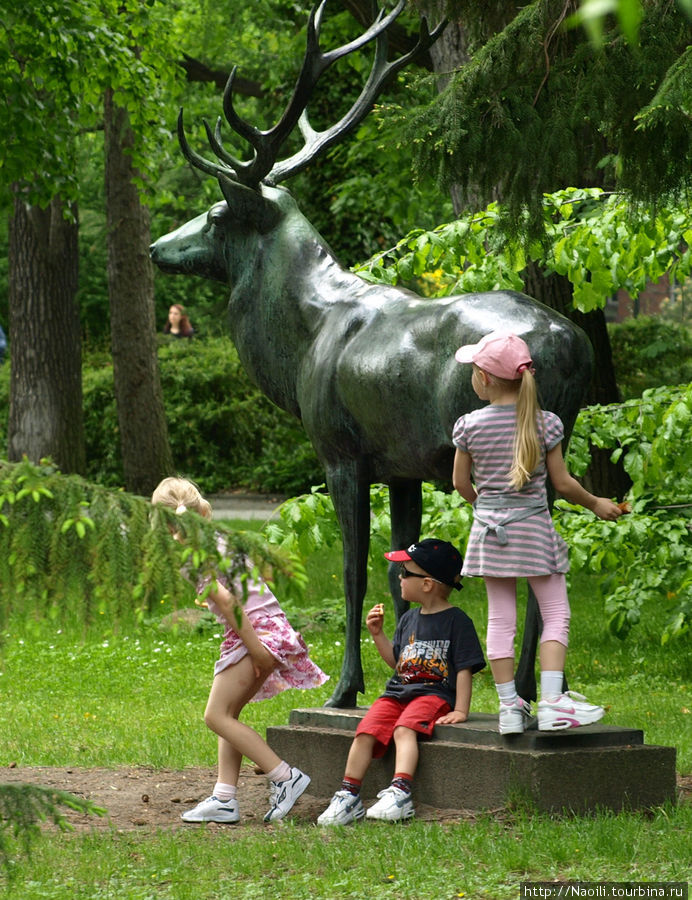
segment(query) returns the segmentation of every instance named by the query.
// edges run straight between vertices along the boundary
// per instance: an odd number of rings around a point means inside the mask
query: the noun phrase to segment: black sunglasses
[[[403,580],[409,577],[422,578],[420,579],[433,577],[426,574],[417,573],[407,570],[403,564],[400,567],[400,576]]]

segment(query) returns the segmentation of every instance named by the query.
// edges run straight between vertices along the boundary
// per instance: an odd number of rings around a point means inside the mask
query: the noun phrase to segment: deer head
[[[415,46],[398,58],[387,61],[387,31],[406,6],[406,0],[400,0],[387,16],[380,10],[369,28],[351,42],[325,52],[320,47],[320,30],[327,0],[323,0],[311,10],[307,27],[307,42],[304,60],[291,97],[282,116],[272,128],[261,132],[238,115],[233,104],[233,87],[237,69],[231,71],[223,96],[223,108],[227,123],[235,133],[247,141],[252,149],[251,158],[245,161],[237,159],[223,147],[221,136],[221,120],[219,116],[214,131],[204,119],[209,144],[218,160],[211,163],[191,149],[185,135],[182,108],[178,118],[178,137],[183,154],[194,167],[217,178],[227,201],[243,205],[243,188],[257,192],[261,184],[276,185],[307,167],[309,163],[355,128],[367,115],[385,83],[414,57],[431,46],[445,27],[446,21],[430,32],[425,18],[421,19],[419,36]],[[307,107],[320,77],[335,62],[375,41],[375,51],[370,74],[357,100],[337,123],[317,133],[308,120]],[[297,125],[305,141],[302,148],[287,159],[277,161],[280,149]],[[260,213],[258,226],[267,228],[273,216],[267,212],[267,219]]]

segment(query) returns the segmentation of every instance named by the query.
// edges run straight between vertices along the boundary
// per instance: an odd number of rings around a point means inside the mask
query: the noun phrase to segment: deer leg
[[[367,561],[370,531],[370,486],[361,466],[357,461],[347,461],[327,472],[327,482],[342,536],[343,550],[343,580],[346,604],[346,620],[345,649],[341,675],[332,695],[325,705],[330,707],[345,708],[357,706],[357,692],[365,692],[360,647],[363,602],[367,586]]]
[[[417,480],[395,481],[389,485],[389,498],[391,525],[391,550],[404,549],[419,540],[422,514],[422,495],[421,482]],[[388,573],[389,585],[394,604],[397,621],[410,605],[402,600],[398,563],[390,563]]]
[[[515,676],[515,681],[517,692],[522,698],[528,701],[535,701],[537,697],[537,691],[535,671],[535,663],[538,641],[542,628],[542,621],[536,598],[531,588],[529,586],[524,631],[520,656]]]

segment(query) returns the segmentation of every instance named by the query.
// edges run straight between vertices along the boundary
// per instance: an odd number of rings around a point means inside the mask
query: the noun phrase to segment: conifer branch
[[[98,620],[116,628],[124,621],[139,621],[161,611],[161,603],[173,608],[193,604],[194,590],[181,575],[182,568],[192,584],[212,573],[247,578],[247,559],[258,567],[271,570],[271,577],[279,580],[284,594],[302,591],[301,567],[288,553],[270,545],[260,533],[236,531],[191,513],[179,518],[172,509],[153,507],[146,499],[120,491],[112,491],[75,476],[63,476],[48,460],[37,466],[26,460],[13,464],[0,461],[0,625],[18,610],[17,598],[21,598],[22,615],[50,616],[58,624],[73,621],[88,627]],[[171,531],[181,532],[182,545],[172,539]]]

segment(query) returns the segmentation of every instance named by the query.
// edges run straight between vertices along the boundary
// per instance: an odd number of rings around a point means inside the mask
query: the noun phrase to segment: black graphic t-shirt
[[[392,641],[394,656],[397,661],[395,674],[386,684],[384,695],[401,700],[410,700],[417,696],[433,694],[443,697],[453,708],[455,701],[457,672],[469,668],[473,674],[486,666],[480,643],[473,623],[469,616],[456,606],[437,613],[423,615],[418,607],[405,612],[399,621]]]

